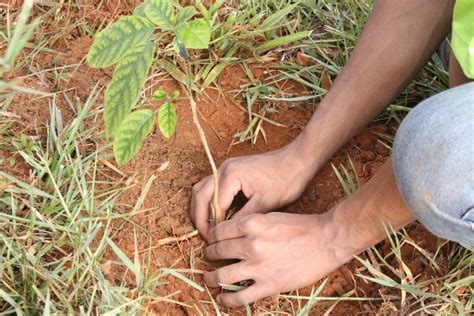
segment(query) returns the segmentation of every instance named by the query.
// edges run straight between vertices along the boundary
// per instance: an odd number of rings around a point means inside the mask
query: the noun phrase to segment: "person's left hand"
[[[213,287],[228,285],[245,280],[255,281],[250,287],[237,292],[220,294],[216,299],[220,304],[230,307],[235,307],[247,304],[268,296],[301,288],[313,284],[351,259],[354,254],[354,250],[344,246],[343,239],[347,237],[343,229],[332,220],[331,212],[321,215],[301,215],[281,213],[256,214],[227,221],[221,223],[209,231],[209,245],[205,250],[204,255],[209,260],[241,259],[241,261],[204,274],[204,279],[208,286]]]

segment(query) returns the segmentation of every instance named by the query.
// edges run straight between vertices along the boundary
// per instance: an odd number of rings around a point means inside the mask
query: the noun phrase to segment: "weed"
[[[360,176],[357,171],[352,160],[349,157],[349,162],[352,169],[353,177],[346,167],[342,163],[340,166],[342,173],[332,163],[331,165],[343,189],[346,196],[352,195],[361,185],[361,181]]]
[[[22,50],[27,44],[27,42],[32,35],[41,20],[37,19],[28,24],[28,19],[33,6],[33,0],[26,0],[23,4],[21,11],[18,16],[15,26],[13,30],[7,28],[5,33],[1,31],[1,36],[7,41],[7,47],[4,56],[0,58],[0,84],[0,92],[3,92],[7,90],[15,90],[27,93],[42,94],[41,92],[20,85],[13,81],[4,81],[3,76],[6,71],[9,71],[13,68],[15,60]]]
[[[417,245],[404,229],[395,233],[392,228],[386,227],[388,241],[391,247],[391,251],[384,255],[375,247],[368,251],[370,260],[358,258],[363,265],[358,274],[362,279],[382,285],[400,291],[400,305],[398,312],[412,315],[425,314],[468,315],[474,311],[474,298],[473,293],[474,278],[472,274],[474,266],[474,252],[460,245],[444,241],[439,242],[433,254],[428,252]],[[412,247],[416,253],[415,257],[421,257],[434,272],[432,278],[423,278],[413,273],[409,266],[402,257],[402,247]],[[437,260],[445,256],[442,260],[447,262],[447,266],[442,268],[437,264]]]
[[[193,260],[199,260],[199,249],[191,261],[189,269],[162,268],[151,274],[152,259],[136,255],[149,249],[138,251],[137,238],[133,240],[135,252],[129,258],[119,247],[111,227],[114,219],[127,219],[140,212],[147,192],[155,179],[151,176],[135,205],[125,210],[114,201],[128,187],[129,181],[110,181],[98,176],[104,171],[103,163],[124,175],[107,161],[104,149],[95,142],[93,135],[97,131],[83,124],[84,117],[98,123],[91,110],[98,91],[93,92],[87,102],[79,102],[59,92],[78,117],[63,126],[61,115],[51,99],[51,122],[48,126],[46,138],[31,137],[11,127],[21,119],[10,108],[19,92],[40,93],[4,77],[1,82],[0,113],[0,150],[8,153],[4,166],[17,168],[26,161],[31,170],[26,178],[13,177],[8,170],[2,170],[0,180],[0,312],[8,314],[129,314],[146,313],[148,304],[165,302],[193,308],[174,299],[175,292],[162,297],[156,295],[156,289],[164,283],[164,276],[171,276],[200,292],[201,287],[189,274],[203,273],[194,268]],[[277,124],[267,116],[279,102],[312,101],[313,107],[327,91],[322,78],[335,79],[349,57],[371,7],[372,1],[360,0],[351,1],[273,0],[211,1],[209,8],[199,0],[190,1],[196,13],[187,22],[202,18],[212,30],[208,49],[194,49],[178,43],[179,32],[154,26],[149,40],[161,48],[154,50],[150,67],[153,72],[164,71],[184,87],[185,96],[156,92],[154,101],[163,103],[152,117],[164,135],[174,135],[173,107],[176,100],[197,93],[204,93],[207,88],[222,90],[217,78],[228,65],[242,66],[251,82],[230,93],[243,96],[247,106],[241,109],[248,115],[248,124],[236,141],[257,141],[258,137],[266,138],[262,123]],[[399,313],[468,314],[473,310],[472,251],[441,240],[432,254],[419,246],[402,230],[390,239],[391,252],[384,255],[376,248],[367,253],[358,277],[394,289],[395,293],[356,297],[352,290],[342,297],[323,297],[319,288],[307,296],[292,293],[276,296],[272,311],[264,304],[252,306],[264,314],[305,314],[318,303],[332,308],[340,301],[386,302],[394,305]],[[84,1],[45,1],[35,4],[35,19],[25,20],[26,13],[15,11],[1,3],[0,16],[5,22],[0,25],[0,49],[10,55],[2,55],[1,72],[5,74],[27,72],[29,76],[44,76],[50,89],[67,80],[69,69],[79,67],[80,63],[44,69],[32,62],[34,55],[40,52],[61,56],[54,48],[61,40],[82,37],[91,37],[106,25],[107,20],[100,17],[86,20]],[[401,120],[414,103],[447,87],[447,75],[436,56],[399,98],[379,117],[378,121]],[[412,245],[429,266],[435,267],[436,275],[411,275],[399,254],[402,245]],[[250,64],[277,60],[265,81],[251,80]],[[285,95],[274,85],[293,79],[310,89],[303,95]],[[340,177],[347,186],[346,194],[353,192],[358,182],[347,165],[336,167]],[[118,280],[110,281],[105,272],[118,266],[133,276],[133,284]],[[193,9],[185,9],[175,1],[173,7],[175,16],[190,16]],[[169,237],[157,242],[155,247],[196,235],[192,232],[177,238]],[[111,13],[116,8],[112,2],[100,0],[93,9],[110,8]],[[139,90],[137,99],[125,116],[142,109]],[[302,52],[313,64],[308,66],[300,65],[295,58]],[[144,2],[136,11],[137,16],[148,19],[142,10],[147,7]],[[113,250],[114,260],[107,260],[103,257],[106,249]],[[193,311],[206,315],[206,310],[196,302]],[[438,259],[448,264],[446,269],[437,270]],[[220,309],[209,294],[216,315]],[[31,8],[32,0],[26,0],[23,9]],[[44,25],[46,18],[53,33]],[[124,7],[130,7],[127,1],[119,3]],[[34,32],[34,43],[27,40]],[[392,140],[383,138],[389,145]]]

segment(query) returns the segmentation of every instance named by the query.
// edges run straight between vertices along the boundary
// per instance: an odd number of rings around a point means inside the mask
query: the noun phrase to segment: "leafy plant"
[[[171,75],[184,89],[192,111],[193,119],[212,169],[214,183],[214,198],[211,207],[213,220],[218,224],[224,217],[218,206],[218,180],[217,169],[205,136],[197,115],[197,107],[193,94],[201,91],[215,80],[239,48],[252,49],[256,55],[308,36],[311,32],[305,31],[275,38],[273,33],[272,39],[254,47],[244,44],[243,39],[255,39],[277,28],[281,17],[288,14],[297,4],[283,9],[263,20],[259,28],[259,22],[264,18],[252,11],[245,14],[255,15],[251,23],[245,23],[255,30],[250,32],[242,25],[235,25],[237,21],[235,14],[230,14],[223,24],[218,18],[218,10],[224,4],[225,0],[216,0],[207,9],[200,0],[194,0],[195,6],[181,7],[177,1],[163,0],[147,0],[137,6],[132,16],[124,16],[97,34],[87,57],[90,66],[100,68],[116,65],[112,79],[106,90],[104,116],[107,137],[112,138],[114,142],[113,149],[116,161],[122,166],[134,157],[157,122],[159,129],[166,138],[170,138],[175,132],[177,119],[176,109],[172,101],[179,96],[174,93],[170,97],[162,90],[155,92],[153,100],[167,99],[156,113],[148,109],[133,110],[140,98],[140,94],[155,56],[155,47],[166,47],[158,52],[159,57],[174,51],[175,56],[183,59],[178,68],[169,58],[160,58],[156,64]],[[212,42],[217,51],[209,54],[209,63],[195,72],[193,66],[199,63],[192,62],[188,49],[209,49],[213,30],[217,38]],[[203,87],[199,88],[194,82],[204,79]],[[211,60],[222,57],[222,63],[215,63]],[[196,18],[198,11],[202,18]]]
[[[197,10],[191,6],[182,8],[176,13],[177,4],[168,0],[147,0],[137,6],[132,16],[123,17],[98,33],[87,56],[90,67],[103,68],[116,64],[112,79],[105,92],[105,100],[104,117],[107,137],[114,138],[113,149],[116,161],[122,165],[130,161],[137,153],[157,121],[160,130],[167,139],[175,133],[177,116],[173,102],[180,94],[175,91],[170,97],[165,91],[159,90],[152,95],[154,100],[166,99],[165,103],[159,108],[157,118],[155,113],[148,109],[140,109],[132,112],[138,101],[154,58],[156,46],[166,37],[173,36],[172,44],[176,53],[187,62],[191,61],[187,49],[208,49],[211,38],[211,13],[216,11],[225,1],[219,0],[208,11],[199,0],[197,4],[204,18],[193,19]],[[197,128],[212,169],[215,183],[218,183],[217,169],[211,153],[203,130],[197,116],[197,107],[193,97],[193,90],[198,92],[189,75],[190,71],[186,65],[186,74],[176,68],[165,59],[159,64],[185,86],[193,115],[193,121]],[[218,194],[216,184],[212,210],[215,221],[220,222],[223,216],[218,208],[217,198]],[[161,32],[160,36],[153,38],[157,30]]]
[[[196,14],[196,9],[191,6],[181,8],[177,14],[172,0],[148,0],[136,7],[133,16],[124,16],[97,34],[87,57],[89,65],[96,68],[103,68],[116,65],[112,78],[105,92],[105,99],[104,118],[107,136],[114,139],[113,149],[116,161],[120,164],[125,164],[133,158],[140,148],[157,121],[161,133],[168,139],[175,133],[177,117],[176,110],[172,102],[180,94],[175,92],[172,96],[168,96],[165,91],[157,91],[152,99],[156,100],[167,99],[164,105],[160,107],[157,115],[152,110],[140,109],[132,112],[140,98],[140,94],[154,59],[155,49],[166,35],[174,36],[172,43],[177,53],[185,59],[189,59],[187,49],[208,49],[211,38],[211,28],[206,20],[202,18],[192,19]],[[160,30],[160,36],[154,37],[156,30]]]

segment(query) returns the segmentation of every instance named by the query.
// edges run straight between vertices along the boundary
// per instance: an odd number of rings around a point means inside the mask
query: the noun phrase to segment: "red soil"
[[[207,270],[214,269],[220,265],[206,262],[201,254],[206,243],[198,236],[183,241],[161,246],[155,245],[159,239],[172,236],[180,236],[194,230],[189,214],[191,186],[211,172],[192,121],[189,103],[181,101],[176,103],[179,119],[176,135],[170,140],[165,140],[156,129],[148,139],[139,153],[127,166],[119,168],[123,176],[111,170],[102,177],[114,177],[134,184],[118,202],[128,211],[127,205],[134,205],[148,179],[152,176],[156,178],[143,203],[140,214],[132,217],[130,221],[115,221],[113,226],[114,240],[127,255],[133,258],[134,248],[134,234],[136,234],[143,265],[149,258],[151,271],[167,267]],[[231,91],[248,82],[244,73],[239,66],[228,66],[217,81],[224,94],[210,87],[197,100],[202,122],[213,154],[218,164],[231,157],[261,153],[281,147],[295,138],[310,118],[315,108],[311,103],[292,104],[278,103],[274,112],[267,117],[288,127],[277,127],[267,123],[262,124],[266,134],[266,141],[261,136],[255,146],[247,142],[231,146],[236,133],[245,129],[247,125],[247,115],[237,107],[244,106],[244,100],[235,97]],[[91,38],[74,38],[77,30],[71,29],[71,37],[58,41],[53,49],[61,52],[57,56],[39,52],[30,63],[39,70],[67,66],[63,77],[56,86],[51,86],[53,79],[49,77],[34,76],[21,79],[25,86],[51,92],[63,91],[74,102],[85,102],[96,83],[102,88],[110,81],[111,70],[94,70],[85,65],[84,58],[91,44]],[[389,154],[388,150],[382,146],[373,132],[395,134],[395,127],[378,125],[366,129],[337,153],[331,162],[337,166],[342,163],[350,169],[348,158],[352,159],[363,181],[369,179],[381,166]],[[330,209],[344,197],[341,187],[329,163],[311,182],[300,199],[282,210],[297,213],[321,213]],[[164,277],[165,284],[157,288],[157,297],[176,293],[171,299],[186,303],[189,308],[158,301],[148,306],[151,313],[176,315],[196,314],[195,305],[202,311],[213,312],[214,308],[210,302],[210,295],[215,296],[220,289],[209,289],[210,293],[197,291],[174,277]],[[322,296],[340,296],[354,289],[353,296],[380,297],[380,293],[389,294],[390,290],[366,282],[354,275],[361,265],[354,260],[331,274],[328,284],[322,292]],[[10,111],[22,117],[15,129],[33,135],[44,135],[44,124],[48,121],[51,98],[40,98],[29,95],[18,95]],[[341,302],[333,310],[334,314],[371,313],[391,308],[387,304],[363,302]],[[293,314],[298,307],[297,300],[268,298],[253,305],[255,311],[279,310]],[[422,273],[425,278],[432,269],[409,247],[404,247],[403,256],[414,274]],[[113,264],[105,264],[102,269],[109,282],[119,284],[124,278],[131,287],[135,281],[132,274]],[[424,248],[432,252],[437,240],[416,223],[408,228],[415,241],[421,241]],[[171,91],[180,87],[166,75],[147,81],[146,95],[159,88]],[[109,21],[122,12],[116,8],[101,11],[76,13],[92,20],[100,18]],[[52,100],[61,109],[65,122],[73,118],[75,109],[71,108],[60,93]],[[264,64],[255,63],[250,66],[256,78],[263,80],[271,72],[270,63]],[[304,88],[293,82],[288,82],[278,87],[282,91],[296,95],[309,94]],[[330,305],[318,302],[314,310],[315,315],[325,311]],[[386,254],[390,248],[386,241],[377,246]],[[204,285],[200,274],[188,276],[199,284]],[[102,95],[93,110],[101,112],[103,105]],[[245,314],[245,309],[224,310],[232,314]],[[159,103],[149,103],[144,106],[153,110],[159,107]],[[117,259],[109,248],[107,256],[111,261]],[[309,295],[311,287],[298,291],[302,295]],[[326,75],[324,88],[329,88],[330,78]],[[10,169],[6,160],[0,168],[4,170]],[[101,135],[97,135],[99,142],[106,143]],[[301,62],[308,62],[304,57],[300,56]],[[115,164],[112,158],[108,163]]]

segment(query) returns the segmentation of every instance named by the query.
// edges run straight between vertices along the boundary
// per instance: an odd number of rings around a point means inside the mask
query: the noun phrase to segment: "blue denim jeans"
[[[456,241],[470,248],[474,248],[474,83],[469,83],[464,85],[445,91],[422,102],[411,111],[402,123],[396,136],[393,151],[393,164],[398,187],[405,202],[420,222],[434,234],[445,239]]]

